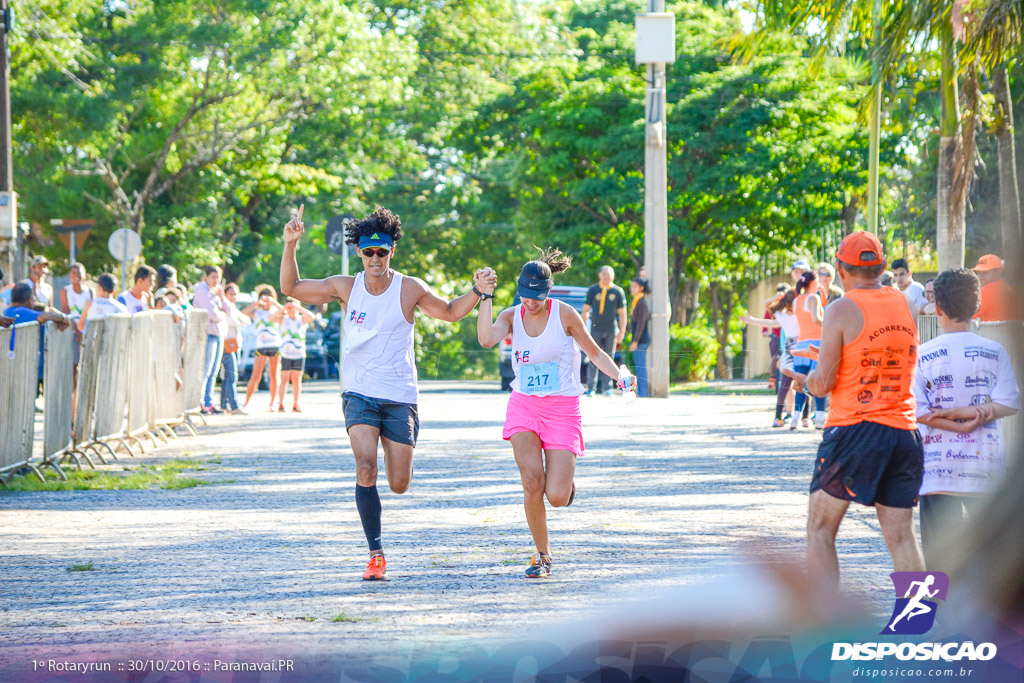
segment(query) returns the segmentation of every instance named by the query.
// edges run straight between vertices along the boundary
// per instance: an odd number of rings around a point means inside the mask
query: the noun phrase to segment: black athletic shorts
[[[267,347],[263,348],[257,348],[255,351],[255,355],[259,356],[268,357],[274,357],[278,356],[280,351],[279,347]]]
[[[347,429],[359,424],[369,425],[378,428],[382,436],[394,442],[415,446],[419,427],[418,413],[416,404],[408,404],[373,398],[346,391],[343,395],[343,409]]]
[[[871,422],[863,422],[852,425],[826,428],[815,462],[810,491],[822,490],[836,498],[868,505],[880,504],[887,507],[910,508],[916,506],[923,475],[923,452],[921,439],[917,430],[903,430]]]
[[[280,369],[283,372],[294,370],[300,371],[300,373],[304,371],[304,365],[305,359],[303,358],[296,359],[284,358],[282,356]]]

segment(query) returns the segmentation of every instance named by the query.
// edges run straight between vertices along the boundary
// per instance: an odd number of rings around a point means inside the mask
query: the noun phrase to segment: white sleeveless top
[[[402,275],[393,270],[393,279],[386,291],[376,297],[366,290],[363,271],[356,274],[344,318],[343,365],[343,391],[399,403],[416,404],[418,399],[417,378],[414,351],[414,325],[406,319],[401,304]]]
[[[256,345],[257,349],[279,348],[282,343],[279,326],[269,320],[272,311],[257,308],[253,314]]]
[[[512,390],[524,394],[539,396],[579,396],[585,391],[580,378],[581,352],[574,339],[567,335],[561,323],[561,306],[567,305],[560,301],[548,298],[552,302],[546,326],[539,336],[533,338],[527,334],[523,322],[523,309],[521,304],[514,307],[512,333],[512,365],[515,375],[511,383]]]
[[[76,293],[72,285],[67,285],[64,288],[69,309],[69,314],[74,320],[78,320],[81,316],[86,302],[93,300],[93,293],[91,289],[83,287],[81,293]]]
[[[301,359],[305,357],[306,336],[307,324],[302,320],[301,316],[292,319],[285,315],[280,326],[281,341],[280,354],[282,358],[293,359]]]

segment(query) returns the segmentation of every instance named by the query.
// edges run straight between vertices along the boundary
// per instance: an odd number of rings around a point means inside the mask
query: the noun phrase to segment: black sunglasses
[[[382,258],[386,257],[391,253],[389,249],[377,247],[378,248],[368,247],[360,250],[363,256],[370,257],[377,256],[378,258]]]

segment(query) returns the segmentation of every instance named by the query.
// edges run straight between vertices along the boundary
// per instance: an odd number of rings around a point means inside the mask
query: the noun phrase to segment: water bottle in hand
[[[631,372],[624,364],[619,367],[618,377],[620,386],[622,390],[623,403],[627,405],[633,403],[637,397],[635,391],[634,381]]]

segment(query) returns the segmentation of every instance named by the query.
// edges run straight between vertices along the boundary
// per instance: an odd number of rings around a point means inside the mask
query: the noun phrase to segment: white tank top
[[[356,274],[344,319],[343,374],[343,391],[405,404],[416,404],[418,399],[417,378],[414,351],[414,326],[405,317],[401,304],[402,275],[393,270],[393,279],[386,291],[376,297],[366,290],[363,272]]]
[[[307,325],[302,319],[301,316],[291,320],[286,314],[281,323],[280,329],[281,339],[280,353],[282,358],[293,359],[301,359],[305,357],[305,349]]]
[[[72,285],[67,285],[64,288],[69,309],[69,314],[73,319],[78,320],[81,316],[85,303],[93,299],[93,293],[91,289],[83,287],[81,293],[76,293]]]
[[[272,313],[271,311],[258,308],[253,312],[254,324],[254,329],[257,349],[279,348],[282,343],[279,326],[269,320]]]
[[[580,379],[581,352],[574,339],[567,335],[561,323],[561,306],[568,305],[558,300],[548,299],[551,305],[546,326],[539,336],[533,338],[527,334],[523,322],[523,309],[521,304],[513,307],[512,364],[515,376],[511,383],[512,390],[525,394],[539,396],[579,396],[585,391]]]

